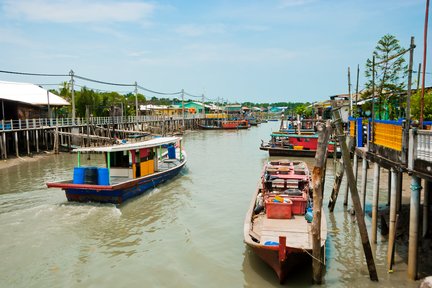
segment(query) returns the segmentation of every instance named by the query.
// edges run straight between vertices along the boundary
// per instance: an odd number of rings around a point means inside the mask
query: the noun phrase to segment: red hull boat
[[[311,225],[312,213],[306,210],[311,201],[309,189],[310,183],[310,174],[306,164],[302,161],[277,160],[267,163],[264,167],[258,187],[254,193],[244,223],[244,242],[265,262],[272,267],[278,276],[280,282],[283,283],[289,270],[296,265],[312,252],[312,238]],[[325,244],[327,231],[325,217],[322,217],[321,228],[321,245],[323,250]]]

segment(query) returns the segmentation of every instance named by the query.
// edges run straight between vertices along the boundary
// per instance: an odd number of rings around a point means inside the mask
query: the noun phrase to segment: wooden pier
[[[88,146],[96,144],[113,143],[118,139],[131,138],[138,138],[147,134],[165,135],[181,133],[186,130],[191,130],[198,129],[198,125],[205,116],[201,115],[179,115],[177,116],[152,116],[102,117],[77,118],[73,121],[69,118],[32,119],[0,121],[0,159],[6,159],[12,155],[19,157],[25,155],[30,155],[44,151],[52,150],[57,151],[59,146],[67,147],[80,146]]]
[[[388,170],[389,184],[387,203],[389,207],[389,218],[387,223],[389,228],[388,239],[387,266],[389,272],[393,272],[397,223],[401,218],[403,173],[407,174],[411,179],[408,256],[408,278],[414,280],[418,278],[418,244],[420,236],[426,236],[430,230],[430,198],[432,178],[432,121],[424,121],[424,129],[410,125],[404,120],[394,121],[376,120],[357,118],[349,118],[349,127],[348,132],[353,144],[352,148],[354,159],[358,158],[362,159],[362,173],[360,189],[362,197],[363,215],[366,204],[366,194],[367,168],[369,163],[373,165],[374,175],[372,209],[372,228],[370,233],[372,242],[377,243],[377,231],[379,216],[379,195],[380,173],[382,169]],[[421,195],[423,189],[423,210],[420,211]],[[354,171],[358,171],[358,161],[354,161]],[[333,205],[335,200],[331,199]]]

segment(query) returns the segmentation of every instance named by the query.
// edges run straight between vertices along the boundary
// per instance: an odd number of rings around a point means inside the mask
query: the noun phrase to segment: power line
[[[35,76],[41,76],[58,77],[66,77],[70,75],[66,74],[54,74],[40,73],[36,73],[20,72],[14,71],[0,70],[0,73],[14,74],[18,75]]]
[[[200,96],[193,95],[186,92],[184,92],[185,95],[196,98],[202,98],[202,95]]]
[[[107,85],[127,87],[136,87],[142,90],[152,93],[160,95],[173,96],[182,94],[182,91],[176,92],[162,92],[149,89],[144,87],[140,85],[135,84],[119,83],[109,82],[93,79],[75,74],[74,73],[73,77],[86,81]],[[16,75],[37,76],[60,77],[70,77],[73,75],[67,74],[60,74],[42,73],[38,73],[20,72],[16,71],[0,70],[0,73],[14,74]],[[202,94],[201,96],[194,95],[186,92],[183,93],[190,97],[198,98],[202,98]],[[38,84],[41,85],[51,86],[58,85],[62,84]],[[103,91],[107,90],[96,89],[92,89],[94,90]],[[214,99],[210,99],[208,100],[215,101]],[[76,85],[79,87],[84,87],[82,86]]]
[[[78,78],[79,79],[84,80],[101,84],[109,85],[118,86],[132,87],[136,85],[134,84],[128,84],[116,83],[108,82],[97,80],[96,80],[81,76],[75,74],[74,77]]]
[[[138,88],[145,91],[156,94],[163,95],[178,95],[182,93],[181,91],[177,92],[170,93],[162,92],[155,91],[141,86],[139,85],[137,85],[137,89]],[[135,86],[134,84],[133,86]]]

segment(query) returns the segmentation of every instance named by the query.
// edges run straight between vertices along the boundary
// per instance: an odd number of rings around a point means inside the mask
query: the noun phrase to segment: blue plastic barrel
[[[73,184],[84,184],[84,181],[85,167],[74,167],[73,178]]]
[[[98,185],[110,185],[109,180],[109,175],[108,168],[98,168]]]
[[[169,145],[167,149],[168,149],[168,158],[171,159],[175,159],[176,157],[176,153],[175,149],[176,150],[174,146],[173,145]]]

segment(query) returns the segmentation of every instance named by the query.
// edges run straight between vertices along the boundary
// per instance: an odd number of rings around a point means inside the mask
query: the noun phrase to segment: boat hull
[[[144,193],[145,191],[155,187],[160,184],[174,177],[179,173],[183,166],[182,165],[171,170],[147,177],[137,179],[136,181],[131,181],[127,186],[120,189],[104,190],[91,189],[73,188],[68,188],[64,189],[68,201],[81,202],[96,202],[107,203],[120,204],[131,198],[138,196]]]
[[[304,157],[315,157],[316,151],[317,150],[299,150],[286,148],[270,147],[262,146],[261,145],[260,150],[267,151],[269,152],[269,156],[285,156]],[[329,157],[333,157],[334,153],[332,152],[328,152],[327,155]],[[341,153],[337,152],[337,157],[341,157]]]
[[[286,253],[283,261],[280,261],[279,256],[279,251],[277,246],[271,246],[255,245],[251,243],[246,242],[246,243],[260,259],[271,267],[276,273],[281,284],[285,282],[289,273],[296,270],[299,265],[307,263],[310,264],[312,260],[310,255],[312,255],[312,251],[302,250],[290,247],[286,247]],[[305,264],[301,266],[306,267]],[[324,246],[321,247],[324,249]]]

